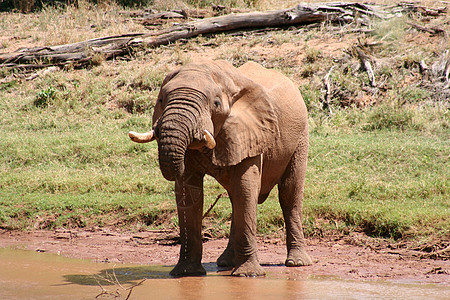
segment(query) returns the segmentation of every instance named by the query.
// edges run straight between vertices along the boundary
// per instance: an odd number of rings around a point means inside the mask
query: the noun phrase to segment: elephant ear
[[[242,75],[238,83],[241,87],[237,93],[233,96],[230,113],[216,137],[216,146],[213,151],[213,164],[220,166],[231,166],[239,163],[246,158],[259,155],[272,146],[279,135],[279,130],[277,117],[274,108],[275,103],[262,86]]]

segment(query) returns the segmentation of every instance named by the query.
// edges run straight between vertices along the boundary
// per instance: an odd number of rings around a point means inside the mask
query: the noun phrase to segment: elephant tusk
[[[145,143],[153,141],[156,138],[152,129],[151,131],[144,133],[139,133],[132,131],[129,132],[129,136],[132,141],[139,143]]]
[[[216,142],[213,136],[207,129],[203,130],[204,137],[205,143],[207,148],[211,149],[215,148],[216,144]]]

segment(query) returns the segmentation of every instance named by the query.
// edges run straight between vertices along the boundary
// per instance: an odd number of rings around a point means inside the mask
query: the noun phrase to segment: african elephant
[[[160,169],[167,180],[175,182],[177,209],[179,219],[181,247],[179,261],[171,272],[172,276],[205,275],[205,270],[201,264],[202,252],[201,230],[203,202],[203,179],[206,173],[215,178],[227,191],[232,204],[232,220],[230,236],[227,248],[217,260],[217,265],[233,267],[232,276],[261,276],[265,273],[258,260],[257,253],[256,230],[257,205],[264,202],[274,186],[278,185],[280,202],[286,225],[287,260],[285,266],[298,266],[309,265],[313,262],[306,252],[302,226],[302,203],[308,147],[307,111],[300,92],[289,79],[274,70],[269,70],[251,61],[237,68],[225,61],[210,61],[200,64],[188,64],[169,74],[164,80],[158,96],[153,116],[153,130],[146,133],[129,132],[132,141],[144,143],[157,139]]]

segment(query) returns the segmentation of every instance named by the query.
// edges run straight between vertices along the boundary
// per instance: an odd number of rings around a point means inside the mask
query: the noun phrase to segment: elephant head
[[[278,125],[273,102],[266,90],[256,83],[243,75],[230,64],[224,61],[216,61],[200,64],[190,64],[170,73],[164,80],[154,109],[153,120],[153,131],[141,134],[130,131],[129,136],[134,142],[149,142],[156,139],[158,143],[159,162],[162,173],[165,178],[172,181],[183,174],[185,169],[185,156],[187,149],[197,149],[201,151],[204,147],[212,149],[212,164],[219,166],[229,166],[237,164],[246,158],[261,154],[266,148],[271,146],[279,132]]]

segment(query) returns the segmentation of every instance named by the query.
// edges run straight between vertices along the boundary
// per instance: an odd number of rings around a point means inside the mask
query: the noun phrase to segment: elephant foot
[[[231,274],[232,276],[243,277],[254,277],[265,276],[266,274],[264,270],[259,263],[257,259],[251,258],[249,258],[243,263],[238,266],[233,270]]]
[[[224,251],[217,260],[217,266],[222,267],[234,267],[235,265],[234,254],[234,250],[232,249],[226,248]]]
[[[292,249],[288,251],[288,255],[285,264],[287,267],[306,266],[312,265],[312,261],[311,257],[307,254],[305,250],[303,248],[301,249]]]
[[[178,263],[170,273],[170,276],[174,277],[195,276],[202,276],[206,275],[206,271],[203,266],[199,263],[186,262],[182,261],[184,262],[178,262]]]

